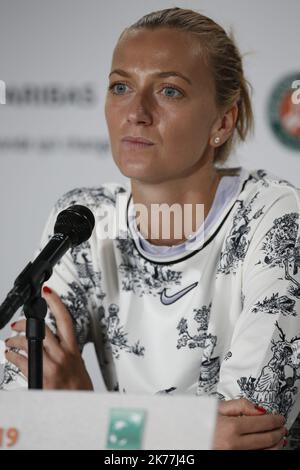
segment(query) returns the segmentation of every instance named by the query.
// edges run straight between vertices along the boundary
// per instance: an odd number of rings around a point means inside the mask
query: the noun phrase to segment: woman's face
[[[110,138],[113,157],[120,170],[125,176],[146,182],[154,183],[186,176],[193,173],[203,164],[204,156],[213,152],[210,142],[212,138],[213,127],[218,117],[215,101],[214,81],[201,56],[198,42],[188,33],[166,28],[162,28],[154,31],[144,29],[132,31],[124,35],[116,46],[113,56],[105,107],[105,112]],[[129,137],[149,139],[153,145],[144,145],[127,142],[122,139]]]

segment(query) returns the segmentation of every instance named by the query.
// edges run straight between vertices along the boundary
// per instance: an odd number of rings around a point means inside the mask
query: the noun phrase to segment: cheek
[[[198,154],[204,149],[207,144],[209,136],[209,126],[204,116],[201,120],[199,112],[195,110],[194,112],[184,112],[174,113],[167,116],[160,120],[159,126],[164,148],[169,151],[174,155],[182,156],[183,153],[186,159],[190,153],[192,155]]]
[[[116,132],[118,128],[117,126],[119,113],[117,112],[116,107],[112,105],[111,101],[108,97],[105,103],[105,116],[108,128],[110,135],[111,135]]]

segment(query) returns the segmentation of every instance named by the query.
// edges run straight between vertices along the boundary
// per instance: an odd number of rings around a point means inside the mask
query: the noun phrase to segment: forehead
[[[132,72],[140,73],[145,72],[153,73],[166,70],[170,70],[179,71],[189,76],[192,81],[197,81],[201,78],[207,78],[209,71],[207,66],[203,57],[203,49],[199,41],[190,33],[169,28],[160,28],[155,30],[147,29],[132,30],[125,33],[117,44],[113,55],[112,66],[125,69]]]

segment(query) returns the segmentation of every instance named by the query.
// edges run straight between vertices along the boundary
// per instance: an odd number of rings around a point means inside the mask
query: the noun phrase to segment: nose
[[[146,97],[139,94],[137,94],[132,100],[129,106],[127,117],[127,121],[132,124],[136,124],[151,125],[153,121],[153,118],[151,109],[151,105],[149,101]]]

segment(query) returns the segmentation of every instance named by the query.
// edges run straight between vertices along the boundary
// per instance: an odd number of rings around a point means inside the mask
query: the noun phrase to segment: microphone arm
[[[17,278],[12,289],[7,296],[4,302],[0,307],[0,329],[4,327],[10,320],[16,311],[31,298],[35,296],[40,290],[41,285],[52,275],[52,270],[55,265],[60,259],[72,246],[76,246],[88,240],[92,233],[95,223],[94,215],[87,207],[79,205],[73,205],[59,213],[54,228],[54,235],[45,247],[34,261],[29,263]]]
[[[69,237],[59,233],[54,235],[46,246],[34,261],[29,263],[16,279],[13,288],[8,294],[5,300],[0,307],[0,329],[4,327],[11,319],[17,310],[23,305],[39,291],[42,284],[50,278],[52,274],[53,267],[72,245],[71,240]]]

